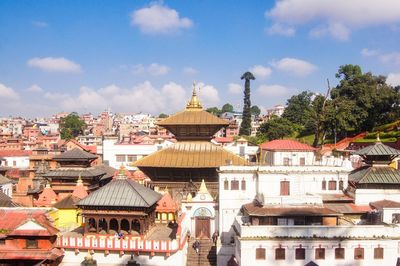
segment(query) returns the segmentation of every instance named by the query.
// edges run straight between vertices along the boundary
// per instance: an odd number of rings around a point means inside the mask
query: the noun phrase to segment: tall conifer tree
[[[243,110],[242,117],[242,121],[241,126],[239,132],[240,135],[250,136],[251,134],[251,110],[250,89],[250,80],[255,80],[255,79],[254,75],[250,72],[245,72],[241,77],[242,80],[245,79],[244,100]]]

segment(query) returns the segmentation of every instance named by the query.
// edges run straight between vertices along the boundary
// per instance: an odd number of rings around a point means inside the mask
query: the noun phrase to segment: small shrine
[[[127,170],[122,166],[119,171],[118,177],[114,179],[106,185],[91,193],[76,204],[82,211],[82,215],[85,222],[84,231],[85,234],[91,233],[108,234],[122,233],[132,235],[145,235],[155,223],[157,203],[160,199],[162,195],[132,180],[127,178],[126,173]]]
[[[162,197],[159,201],[158,201],[156,209],[157,217],[157,222],[162,223],[167,223],[171,222],[176,221],[177,215],[179,208],[178,204],[173,200],[167,188]]]
[[[216,221],[218,214],[218,204],[211,195],[208,190],[206,184],[204,180],[202,180],[200,187],[195,196],[193,198],[192,194],[188,194],[187,199],[182,201],[182,210],[188,214],[191,219],[191,223],[190,228],[191,235],[197,238],[210,238],[213,233],[217,230]]]

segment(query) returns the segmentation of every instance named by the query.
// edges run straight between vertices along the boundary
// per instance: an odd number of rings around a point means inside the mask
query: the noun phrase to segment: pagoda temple
[[[207,183],[212,193],[216,196],[218,189],[218,185],[217,168],[223,165],[246,165],[247,161],[243,158],[232,153],[214,144],[210,141],[215,133],[223,127],[229,126],[228,122],[204,111],[196,93],[196,89],[194,85],[192,96],[185,109],[159,122],[158,125],[164,127],[175,135],[178,142],[167,148],[158,151],[135,162],[134,165],[144,172],[151,179],[154,186],[160,187],[168,187],[171,191],[172,196],[179,201],[186,197],[188,193],[193,193],[197,191],[203,178]]]
[[[88,195],[88,196],[75,204],[82,209],[82,215],[85,221],[85,234],[89,233],[114,234],[122,231],[124,234],[139,235],[145,235],[155,223],[157,203],[160,199],[162,195],[132,180],[127,178],[125,169],[121,167],[118,177],[114,179],[106,185]]]
[[[89,192],[93,191],[110,181],[114,173],[115,169],[108,171],[105,166],[92,166],[92,162],[98,158],[98,156],[82,150],[78,148],[74,148],[74,149],[67,151],[53,157],[59,166],[59,167],[44,174],[42,176],[48,180],[49,180],[53,189],[56,194],[68,195],[73,192],[79,177],[81,177],[84,186],[87,187]]]
[[[385,199],[389,200],[400,201],[400,174],[400,170],[389,166],[389,165],[396,157],[400,156],[400,150],[392,148],[382,143],[378,137],[378,141],[373,145],[366,147],[355,152],[354,153],[360,156],[364,162],[363,166],[352,171],[349,175],[349,182],[348,193],[355,197],[356,203],[368,203],[374,201]]]

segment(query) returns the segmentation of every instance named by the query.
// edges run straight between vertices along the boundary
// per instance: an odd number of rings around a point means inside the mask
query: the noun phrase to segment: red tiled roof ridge
[[[266,150],[290,150],[309,151],[314,151],[318,149],[306,144],[302,143],[298,141],[290,139],[275,139],[277,140],[268,141],[261,144],[260,143],[260,148]]]
[[[28,156],[32,154],[32,151],[30,150],[0,150],[0,157],[13,157],[24,156]]]

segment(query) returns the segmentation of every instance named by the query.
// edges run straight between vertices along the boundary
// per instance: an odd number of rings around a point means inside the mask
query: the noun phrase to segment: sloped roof
[[[219,118],[203,110],[184,110],[173,115],[157,123],[159,126],[178,125],[213,125],[228,126],[229,122],[225,120]]]
[[[340,216],[341,214],[335,211],[325,207],[321,206],[306,206],[308,205],[300,206],[278,205],[271,205],[257,206],[254,202],[243,205],[243,207],[249,215],[256,216]]]
[[[390,200],[382,200],[373,202],[370,203],[371,207],[378,209],[387,208],[400,208],[400,202],[398,202]]]
[[[346,214],[356,214],[365,213],[371,211],[371,207],[368,205],[357,205],[353,203],[324,203],[324,206],[339,213]]]
[[[12,183],[12,181],[6,177],[0,174],[0,185],[7,184],[8,183]]]
[[[86,168],[58,168],[50,171],[45,174],[41,175],[44,177],[76,177],[81,176],[82,178],[89,177],[102,176],[106,174],[107,173],[103,170],[99,168],[95,167],[90,167]]]
[[[176,212],[178,209],[177,203],[173,200],[169,192],[166,192],[158,202],[157,204],[156,211],[159,212]]]
[[[363,184],[400,184],[400,170],[394,169],[390,167],[383,167],[363,166],[365,167],[358,168],[352,171],[349,175],[349,181],[356,183]]]
[[[45,188],[44,188],[37,201],[35,201],[35,206],[49,206],[54,203],[57,199],[57,195],[54,191],[50,186],[48,183]]]
[[[82,150],[78,148],[74,148],[74,149],[67,151],[64,152],[53,157],[53,159],[57,161],[76,160],[78,161],[83,160],[93,160],[98,158],[99,157],[93,154]]]
[[[8,231],[4,234],[16,235],[37,236],[50,236],[55,235],[59,232],[52,224],[52,223],[47,216],[46,211],[42,209],[28,208],[8,209],[2,208],[0,211],[0,228]],[[31,220],[39,225],[45,229],[33,230],[35,229],[27,230],[19,230],[17,229],[24,224]]]
[[[54,204],[53,207],[57,208],[58,209],[73,209],[77,208],[75,204],[81,200],[81,198],[76,197],[70,194],[71,195],[69,195],[65,197],[61,200]]]
[[[243,158],[231,152],[227,151],[221,147],[207,141],[181,141],[171,146],[153,153],[135,162],[133,166],[142,167],[155,167],[178,168],[216,168],[223,165],[227,165],[228,160],[233,165],[247,165],[247,161]]]
[[[141,207],[145,208],[153,206],[161,198],[161,194],[158,193],[130,179],[115,179],[106,185],[93,192],[83,199],[76,204],[79,206],[92,206],[115,207]]]
[[[395,149],[386,145],[381,142],[377,142],[373,145],[371,145],[356,151],[354,153],[358,155],[366,156],[383,155],[387,156],[400,155],[400,150]]]
[[[10,197],[1,191],[0,192],[0,207],[16,207],[20,206],[19,204],[14,202]]]
[[[32,151],[30,150],[0,150],[0,157],[19,157],[28,156],[32,154]]]
[[[283,139],[277,139],[260,144],[260,148],[264,150],[273,150],[286,151],[284,150],[291,151],[313,151],[317,150],[317,149],[307,144],[302,143],[295,140]]]

